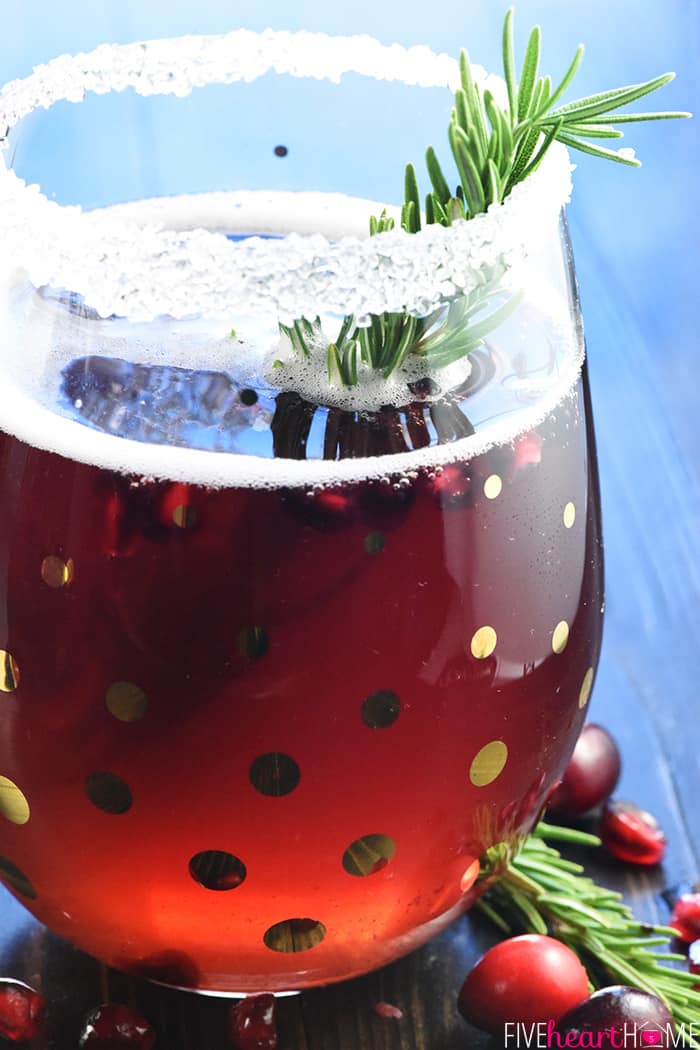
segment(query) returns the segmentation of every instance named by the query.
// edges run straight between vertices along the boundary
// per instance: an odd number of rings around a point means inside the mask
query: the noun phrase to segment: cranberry
[[[274,1050],[278,1045],[275,1011],[275,997],[269,993],[245,998],[230,1009],[228,1031],[233,1045],[239,1050]]]
[[[156,1040],[155,1032],[148,1022],[132,1008],[124,1004],[111,1003],[100,1005],[89,1013],[85,1020],[78,1047],[93,1050],[152,1050]]]
[[[659,863],[663,858],[666,847],[666,839],[655,818],[650,814],[631,803],[620,800],[611,800],[606,806],[601,819],[600,834],[604,847],[616,858],[627,862],[649,866]]]
[[[453,463],[445,466],[429,479],[429,488],[435,499],[442,508],[447,509],[467,507],[472,504],[474,496],[474,489],[471,471],[465,464]]]
[[[459,996],[459,1009],[466,1020],[493,1034],[503,1036],[505,1022],[536,1024],[558,1019],[587,996],[589,986],[586,971],[573,951],[559,941],[546,936],[531,934],[508,939],[496,945],[481,958],[466,979]]]
[[[574,817],[585,813],[610,797],[618,782],[621,768],[621,758],[616,743],[607,731],[599,725],[590,723],[584,726],[562,780],[551,796],[549,806],[554,812],[564,817]]]
[[[673,1046],[672,1037],[674,1030],[673,1018],[664,1004],[655,996],[631,987],[613,986],[596,992],[561,1018],[553,1030],[555,1034],[550,1044],[554,1048],[564,1047],[566,1035],[571,1032],[593,1032],[592,1041],[579,1040],[575,1045],[600,1047],[600,1050],[617,1050],[624,1046],[646,1046],[660,1048]],[[639,1028],[640,1039],[635,1038]]]
[[[41,996],[29,986],[19,981],[10,979],[0,979],[0,1037],[11,1042],[25,1042],[35,1037],[40,1031],[44,1014],[44,1002]]]
[[[675,902],[669,925],[675,929],[679,938],[688,943],[700,940],[700,892],[682,894]]]

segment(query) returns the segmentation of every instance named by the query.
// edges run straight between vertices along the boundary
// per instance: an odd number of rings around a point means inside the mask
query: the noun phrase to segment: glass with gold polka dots
[[[473,272],[477,298],[419,314],[424,331],[448,350],[468,335],[469,354],[442,367],[424,361],[419,338],[412,371],[372,377],[360,352],[418,320],[383,308],[357,327],[359,383],[327,373],[329,343],[320,369],[292,367],[294,346],[338,337],[341,311],[288,317],[286,288],[321,281],[366,251],[368,217],[401,203],[403,162],[433,140],[446,91],[357,78],[339,83],[273,74],[222,88],[216,106],[251,106],[231,141],[208,141],[207,92],[185,99],[187,128],[200,121],[202,160],[213,165],[195,185],[161,156],[168,198],[133,205],[158,187],[117,186],[88,138],[91,165],[78,165],[72,198],[56,184],[58,203],[132,204],[107,215],[110,238],[131,221],[175,225],[171,245],[184,267],[216,247],[221,267],[231,244],[256,257],[258,290],[277,279],[276,256],[261,277],[260,242],[284,252],[288,280],[263,310],[176,308],[144,316],[151,288],[122,270],[123,309],[91,294],[93,277],[75,249],[70,287],[7,278],[0,315],[15,336],[0,347],[0,507],[0,883],[54,931],[116,967],[172,985],[225,994],[290,990],[335,981],[381,966],[424,942],[468,908],[481,891],[481,857],[496,846],[505,857],[532,827],[567,762],[590,702],[600,646],[602,571],[597,475],[579,307],[565,219],[556,207],[495,270]],[[72,143],[104,104],[94,98],[81,119],[81,104],[38,115],[28,146],[15,131],[17,173],[44,182],[30,150],[55,119]],[[167,145],[180,99],[150,103],[124,92],[97,133],[111,134],[140,111]],[[372,117],[389,101],[411,117],[363,142],[373,164],[363,171],[349,127],[377,127]],[[207,190],[283,194],[284,208],[242,214],[243,200]],[[328,116],[346,112],[317,146],[304,136],[309,113]],[[298,199],[321,184],[353,199],[323,196],[317,211]],[[291,235],[315,237],[313,262],[292,255]],[[287,114],[286,135],[270,123],[272,100]],[[138,235],[127,257],[135,270],[148,246]],[[207,273],[214,295],[228,275]],[[105,281],[118,271],[105,247]],[[385,244],[423,244],[398,233]],[[1,356],[13,345],[21,370]],[[187,294],[201,296],[200,273]]]

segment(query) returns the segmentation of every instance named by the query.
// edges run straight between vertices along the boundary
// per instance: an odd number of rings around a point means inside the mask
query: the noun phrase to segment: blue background
[[[608,571],[606,641],[593,707],[594,717],[612,727],[624,747],[638,719],[650,719],[658,742],[644,755],[625,751],[628,768],[649,770],[649,796],[638,803],[681,809],[697,855],[678,858],[688,875],[696,874],[700,843],[700,703],[700,649],[697,626],[700,615],[700,413],[697,378],[699,313],[697,256],[700,234],[697,199],[700,158],[699,122],[632,127],[627,136],[646,164],[639,173],[581,157],[570,215],[585,314],[601,468]],[[217,32],[240,26],[372,33],[384,42],[423,43],[454,53],[465,44],[476,62],[500,70],[500,28],[507,5],[503,0],[432,0],[423,4],[355,0],[347,4],[308,2],[225,3],[220,0],[122,0],[97,4],[73,0],[5,1],[0,40],[0,80],[25,75],[33,65],[64,51],[86,50],[105,40],[121,41],[189,32]],[[587,44],[587,57],[575,87],[578,95],[643,79],[672,68],[679,79],[654,100],[654,108],[700,109],[700,1],[693,0],[520,0],[516,10],[519,45],[534,20],[543,24],[545,70],[562,71],[581,39]]]

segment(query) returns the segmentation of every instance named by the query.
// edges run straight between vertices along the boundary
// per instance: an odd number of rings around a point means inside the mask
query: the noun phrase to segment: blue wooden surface
[[[700,415],[696,374],[700,310],[698,289],[700,122],[632,128],[630,137],[646,164],[638,173],[581,157],[570,215],[586,322],[600,459],[607,561],[607,617],[604,649],[592,716],[610,727],[621,743],[626,762],[621,791],[658,814],[672,840],[665,869],[648,878],[606,872],[638,899],[639,911],[651,917],[659,913],[654,892],[663,883],[697,879],[700,853],[700,646],[696,638],[700,609]],[[124,41],[156,35],[224,30],[236,25],[372,33],[385,41],[424,42],[449,51],[465,43],[475,59],[496,68],[504,0],[432,0],[429,5],[358,0],[344,6],[315,2],[240,4],[209,0],[125,0],[89,4],[83,0],[28,0],[23,4],[4,5],[0,43],[0,81],[28,72],[32,65],[62,51],[89,48],[104,39]],[[580,93],[643,79],[666,69],[676,69],[680,77],[657,101],[670,108],[700,109],[700,1],[688,0],[519,0],[519,39],[534,20],[543,23],[546,66],[562,71],[579,39],[587,42],[588,54],[578,85]],[[426,1005],[427,997],[448,997],[452,1014],[455,974],[466,967],[480,943],[459,928],[415,959],[348,990],[306,997],[289,1015],[290,1046],[340,1050],[357,1046],[441,1050],[466,1045],[454,1024],[440,1021],[442,1006]],[[44,952],[60,970],[83,967],[78,955],[62,954],[4,893],[0,901],[0,920],[17,949],[4,945],[3,966],[17,958],[28,977]],[[362,1015],[381,994],[414,1009],[395,1035]],[[169,1022],[183,1026],[190,1007],[178,1002]],[[199,1021],[191,1021],[200,1034],[191,1045],[208,1046]]]

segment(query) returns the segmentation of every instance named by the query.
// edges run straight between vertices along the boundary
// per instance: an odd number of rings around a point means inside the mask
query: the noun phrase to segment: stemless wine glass
[[[537,173],[485,216],[411,234],[396,228],[369,236],[369,219],[398,215],[405,163],[444,138],[459,64],[424,48],[385,47],[370,38],[242,32],[114,47],[54,62],[3,90],[0,129],[8,127],[0,183],[3,254],[0,514],[0,878],[34,914],[59,934],[114,966],[180,987],[220,993],[296,990],[366,972],[420,945],[468,907],[495,872],[530,829],[572,751],[590,695],[600,645],[602,566],[597,475],[573,265],[562,212],[571,187],[568,153],[555,145]],[[398,333],[414,346],[410,369],[389,368]],[[40,164],[48,140],[55,160]]]

